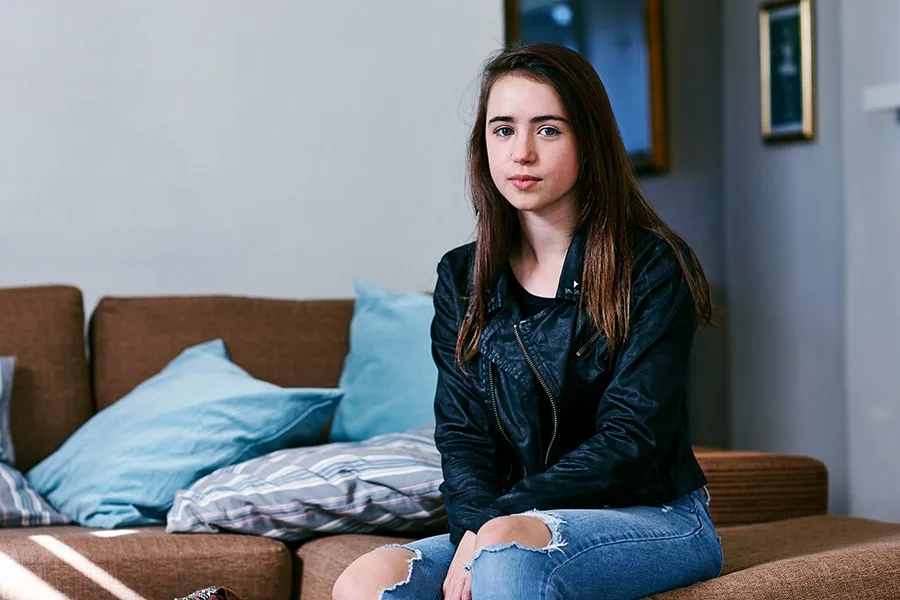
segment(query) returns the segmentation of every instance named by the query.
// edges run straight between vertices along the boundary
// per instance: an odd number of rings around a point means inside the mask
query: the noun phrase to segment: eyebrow
[[[560,116],[551,114],[549,115],[542,115],[533,117],[530,121],[532,123],[538,123],[553,120],[568,123],[568,120]],[[488,121],[488,124],[499,122],[506,122],[511,123],[515,121],[511,116],[495,116]]]

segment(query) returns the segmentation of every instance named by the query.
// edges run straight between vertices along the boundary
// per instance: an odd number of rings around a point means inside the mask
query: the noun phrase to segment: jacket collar
[[[559,299],[577,302],[580,296],[582,271],[583,267],[585,239],[584,228],[580,228],[573,236],[570,242],[560,277],[555,297]],[[491,293],[486,312],[491,315],[503,306],[508,296],[509,288],[509,269],[502,269]]]

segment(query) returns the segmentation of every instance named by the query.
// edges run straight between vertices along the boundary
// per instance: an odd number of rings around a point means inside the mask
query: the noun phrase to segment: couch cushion
[[[707,600],[711,598],[739,598],[747,600],[841,600],[852,598],[871,600],[897,600],[900,589],[900,524],[834,516],[814,516],[769,523],[719,529],[723,541],[724,559],[723,575],[716,579],[679,590],[652,596],[654,600]]]
[[[353,306],[353,300],[284,300],[226,296],[197,296],[192,297],[102,298],[91,318],[90,336],[94,390],[98,410],[108,406],[122,397],[140,383],[162,369],[174,356],[187,347],[215,338],[224,339],[233,360],[255,377],[285,387],[333,387],[337,384],[348,347],[349,327]]]
[[[900,587],[900,525],[846,517],[814,516],[763,524],[720,528],[725,562],[722,577],[690,587],[648,597],[654,600],[708,600],[712,599],[771,600],[843,600],[850,598],[873,600],[897,600]],[[296,552],[296,559],[301,562],[302,582],[297,598],[301,600],[329,600],[331,588],[338,575],[357,557],[385,543],[406,543],[410,539],[349,534],[318,539],[303,544]]]
[[[412,538],[358,534],[344,534],[342,535],[325,537],[310,541],[300,546],[295,554],[301,581],[299,589],[295,590],[295,600],[331,600],[331,593],[334,582],[343,570],[358,557],[382,545],[390,543],[408,543]]]
[[[11,418],[12,440],[15,447],[15,466],[23,473],[58,448],[66,438],[93,414],[89,374],[84,337],[84,310],[81,292],[72,286],[36,286],[0,289],[0,355],[13,355],[17,360],[12,397]]]
[[[165,534],[161,528],[141,528],[99,533],[103,535],[118,534],[114,537],[99,537],[91,530],[72,526],[32,529],[0,530],[0,597],[53,597],[48,593],[42,594],[31,588],[31,596],[4,594],[4,586],[30,585],[35,577],[72,600],[148,599],[181,597],[210,585],[224,585],[248,600],[284,600],[290,596],[292,577],[291,553],[280,543],[264,538],[234,535],[197,535]]]

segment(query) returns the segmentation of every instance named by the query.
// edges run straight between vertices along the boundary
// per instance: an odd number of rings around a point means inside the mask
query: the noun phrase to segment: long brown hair
[[[630,321],[632,255],[630,251],[633,228],[641,228],[664,238],[672,248],[683,271],[694,301],[698,324],[711,322],[711,305],[709,287],[699,259],[685,241],[663,222],[641,190],[623,142],[605,89],[593,66],[578,53],[558,45],[541,43],[519,46],[501,52],[488,61],[483,70],[476,119],[468,141],[468,183],[477,220],[475,257],[471,293],[457,341],[457,359],[461,366],[476,354],[478,341],[485,327],[486,296],[509,260],[511,247],[519,239],[520,227],[516,210],[500,193],[491,179],[486,146],[486,117],[488,96],[495,82],[504,75],[515,74],[552,86],[559,95],[577,139],[581,164],[577,183],[579,210],[577,228],[585,228],[585,250],[580,303],[595,328],[605,334],[611,348],[626,339]]]

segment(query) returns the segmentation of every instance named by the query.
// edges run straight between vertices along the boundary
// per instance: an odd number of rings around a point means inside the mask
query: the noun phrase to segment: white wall
[[[429,288],[440,253],[471,238],[473,218],[464,193],[465,141],[471,119],[478,70],[485,57],[503,43],[502,3],[481,0],[362,2],[316,2],[213,0],[134,2],[41,0],[0,3],[0,286],[67,281],[82,288],[88,310],[105,294],[228,293],[294,297],[350,296],[357,275],[400,291]]]
[[[900,0],[866,0],[864,11],[855,0],[844,0],[841,4],[843,47],[843,125],[845,141],[843,172],[845,194],[847,277],[846,301],[848,465],[851,513],[862,516],[900,522],[900,436],[900,386],[897,381],[900,370],[900,247],[900,116],[892,113],[863,113],[861,97],[865,86],[900,81]]]
[[[760,85],[758,43],[758,0],[729,0],[723,3],[724,69],[723,126],[725,237],[727,244],[730,322],[730,408],[732,439],[734,448],[810,455],[823,460],[829,469],[831,511],[839,513],[847,511],[847,460],[844,307],[844,215],[842,162],[850,154],[843,146],[841,120],[841,5],[833,0],[816,1],[816,16],[818,132],[815,142],[766,146],[760,138]]]

